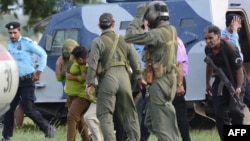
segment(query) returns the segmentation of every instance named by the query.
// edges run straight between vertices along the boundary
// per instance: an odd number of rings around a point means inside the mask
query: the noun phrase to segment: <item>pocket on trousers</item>
[[[154,78],[162,78],[164,73],[163,69],[163,65],[160,63],[154,63],[153,66],[153,70]]]
[[[99,75],[102,73],[103,69],[101,63],[99,61],[96,72],[98,76]]]

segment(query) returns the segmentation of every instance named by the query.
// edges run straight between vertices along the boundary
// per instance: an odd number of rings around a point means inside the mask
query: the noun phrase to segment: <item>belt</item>
[[[24,80],[32,78],[33,74],[34,73],[32,73],[19,77],[20,82],[21,81],[25,81]]]

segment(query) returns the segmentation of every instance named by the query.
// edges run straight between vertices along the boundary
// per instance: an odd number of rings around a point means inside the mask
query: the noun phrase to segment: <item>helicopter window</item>
[[[62,30],[56,30],[54,36],[52,43],[52,48],[50,53],[52,53],[49,55],[60,55],[61,53],[62,48],[63,44],[66,39],[72,39],[78,42],[79,37],[79,33],[80,34],[78,29],[64,29]]]
[[[126,29],[128,26],[130,22],[131,21],[121,21],[120,26],[120,30],[126,30]]]
[[[193,18],[184,18],[186,19],[181,19],[180,23],[180,27],[194,27],[195,23]]]

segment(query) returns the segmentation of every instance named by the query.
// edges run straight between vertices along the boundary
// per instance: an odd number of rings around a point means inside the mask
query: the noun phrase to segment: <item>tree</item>
[[[18,15],[15,11],[15,10],[20,8],[23,9],[23,14],[25,15],[29,15],[28,23],[26,28],[47,17],[60,11],[60,10],[65,3],[68,2],[74,5],[75,6],[86,3],[94,3],[97,1],[95,0],[0,0],[0,15],[5,14],[13,14],[18,20]],[[38,27],[37,27],[34,29],[36,33],[37,32],[41,31],[42,29]]]

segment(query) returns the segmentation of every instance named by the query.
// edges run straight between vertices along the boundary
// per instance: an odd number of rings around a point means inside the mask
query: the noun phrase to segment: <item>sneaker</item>
[[[46,132],[45,133],[45,137],[48,138],[53,138],[54,137],[54,133],[55,129],[53,126],[49,126]]]

